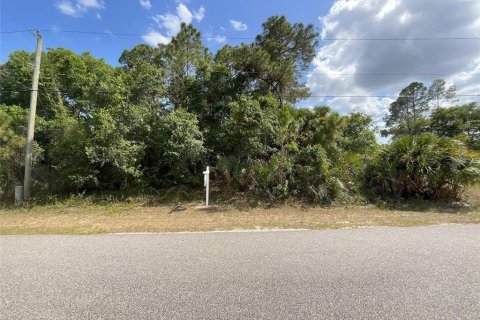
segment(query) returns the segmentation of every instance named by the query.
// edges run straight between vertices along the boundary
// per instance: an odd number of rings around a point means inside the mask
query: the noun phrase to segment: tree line
[[[152,47],[142,44],[121,53],[118,67],[114,67],[86,52],[79,55],[63,48],[49,49],[42,53],[34,153],[34,195],[63,195],[82,192],[94,193],[123,190],[145,192],[177,186],[195,188],[201,185],[204,165],[212,166],[214,180],[223,192],[239,192],[276,201],[292,198],[322,204],[358,201],[370,196],[395,196],[437,199],[458,199],[464,185],[478,181],[480,174],[478,151],[480,147],[480,107],[474,103],[454,107],[455,87],[446,87],[443,80],[435,80],[429,89],[417,81],[404,88],[396,101],[391,104],[382,135],[392,136],[391,144],[377,144],[375,124],[370,116],[359,113],[342,115],[323,105],[310,109],[294,107],[295,103],[309,96],[308,88],[301,82],[301,76],[309,67],[318,46],[318,36],[312,24],[290,23],[283,17],[273,16],[263,24],[263,32],[250,44],[226,45],[213,55],[202,43],[200,32],[191,25],[182,24],[180,32],[168,43]],[[30,95],[33,53],[16,50],[0,68],[0,195],[11,197],[14,185],[21,184],[23,176],[24,139]]]

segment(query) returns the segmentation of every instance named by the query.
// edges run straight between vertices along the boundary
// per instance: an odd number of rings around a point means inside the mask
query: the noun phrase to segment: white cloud
[[[194,12],[194,19],[198,21],[198,22],[202,21],[205,16],[205,9],[202,5],[197,12]]]
[[[62,13],[69,16],[76,17],[80,17],[86,12],[91,9],[96,10],[100,10],[105,8],[104,2],[99,0],[76,0],[75,2],[68,0],[62,0],[56,3],[57,9]],[[99,15],[97,12],[97,20]]]
[[[449,78],[449,84],[447,85],[455,84],[457,88],[457,94],[462,95],[476,95],[480,94],[480,77],[478,76],[480,73],[480,58],[476,61],[472,61],[472,63],[475,67],[471,70],[462,72],[456,75]],[[458,103],[467,103],[472,101],[472,97],[458,97]],[[480,103],[480,98],[476,97],[476,101]]]
[[[176,7],[176,14],[168,13],[154,16],[153,19],[157,24],[159,28],[164,29],[169,36],[174,36],[179,32],[181,23],[191,24],[193,20],[200,22],[204,17],[205,13],[205,9],[201,6],[198,12],[191,12],[185,4],[181,3]]]
[[[219,43],[225,43],[227,39],[226,38],[225,36],[215,36],[214,40]]]
[[[409,21],[412,17],[412,13],[411,15],[408,11],[406,11],[400,16],[399,20],[401,24],[405,24],[409,22]]]
[[[50,29],[55,33],[57,33],[62,30],[56,25],[52,25]]]
[[[241,22],[242,21],[233,20],[231,20],[229,21],[233,28],[238,31],[244,31],[248,28],[246,24]]]
[[[167,37],[156,31],[154,31],[152,30],[146,34],[142,35],[142,39],[147,43],[152,46],[156,46],[159,44],[168,44],[170,41],[170,37]]]
[[[218,43],[225,43],[227,39],[225,36],[219,35],[214,35],[211,33],[206,33],[205,36],[208,42],[210,42],[214,41]]]
[[[78,16],[79,16],[80,12],[79,12],[78,8],[69,1],[61,1],[56,4],[57,7],[63,14],[75,17]]]
[[[176,13],[168,13],[155,15],[153,19],[156,23],[158,27],[161,31],[151,31],[147,34],[142,37],[147,43],[156,45],[158,43],[168,43],[172,37],[176,35],[180,31],[181,23],[190,24],[194,21],[201,22],[205,16],[205,10],[204,6],[200,7],[198,11],[191,11],[184,3],[180,3],[176,8]],[[151,40],[149,41],[145,40],[145,36],[149,38],[161,39],[162,40],[155,43]],[[157,36],[148,36],[153,32]]]
[[[147,9],[148,10],[152,8],[152,5],[150,1],[148,0],[139,0],[140,5],[145,9]]]
[[[377,20],[381,20],[385,18],[386,16],[397,8],[400,3],[400,0],[388,0],[383,7],[381,7],[380,11],[376,14],[376,18]]]
[[[100,9],[104,8],[104,3],[103,1],[95,0],[77,0],[77,2],[80,6],[85,8]]]
[[[182,3],[177,6],[177,14],[178,18],[181,22],[190,23],[191,23],[193,15],[190,10],[189,10],[185,4]]]
[[[480,37],[480,30],[476,27],[480,14],[480,1],[472,0],[455,1],[447,0],[366,0],[360,1],[336,0],[327,15],[319,18],[322,25],[321,37],[325,39],[313,62],[314,69],[307,77],[307,84],[313,96],[327,95],[394,96],[403,88],[413,81],[422,81],[428,86],[433,79],[444,78],[447,82],[456,84],[458,94],[474,94],[480,92],[480,78],[471,74],[480,72],[480,42],[476,40],[430,40],[426,41],[404,40],[376,41],[328,40],[333,39],[384,38],[401,38]],[[342,112],[362,111],[381,121],[393,99],[366,97],[356,98],[313,99],[308,103],[327,104],[336,110]],[[460,76],[427,75],[430,74],[461,74]],[[424,74],[420,75],[384,75],[386,74]]]
[[[161,15],[157,15],[153,17],[154,20],[157,24],[159,28],[164,29],[165,29],[168,34],[170,35],[174,35],[179,32],[181,24],[181,20],[178,16],[173,14],[167,13],[168,14]]]

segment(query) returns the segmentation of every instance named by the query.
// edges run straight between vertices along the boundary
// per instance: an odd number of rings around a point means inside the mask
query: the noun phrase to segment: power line
[[[143,34],[137,33],[111,32],[107,31],[94,31],[72,30],[63,30],[45,29],[41,29],[42,32],[57,33],[85,34],[98,35],[120,36],[131,37],[156,37],[156,35]],[[254,37],[235,37],[213,36],[202,36],[201,39],[217,39],[222,38],[236,40],[248,40],[257,39]],[[12,31],[1,31],[0,33],[4,34],[15,33],[19,33],[30,32],[30,30],[16,30]],[[166,38],[173,38],[173,36],[165,37]]]
[[[420,37],[418,38],[324,38],[320,40],[325,41],[411,41],[423,41],[446,40],[480,40],[480,37]]]
[[[311,95],[303,99],[314,98],[401,98],[399,97],[406,98],[412,98],[415,96],[385,95]],[[70,93],[61,90],[55,89],[37,89],[36,91],[41,92],[52,92],[64,94]],[[5,92],[26,92],[35,91],[30,89],[9,89],[1,91]],[[100,90],[90,93],[103,94],[110,94],[119,93],[116,91]],[[480,94],[456,94],[455,97],[480,97]],[[196,93],[195,93],[189,95],[193,95],[202,95],[197,93]]]
[[[309,75],[330,76],[480,76],[480,73],[333,73],[316,73],[313,69],[312,71],[300,72],[296,72],[297,74],[304,75]],[[241,74],[265,74],[269,72],[250,71],[234,70]]]
[[[316,73],[313,71],[309,72],[297,72],[297,74],[302,75],[309,75],[330,76],[476,76],[474,77],[480,76],[480,73]],[[243,71],[239,70],[234,70],[241,74],[252,74],[254,75],[267,74],[268,72]],[[58,75],[64,75],[66,74],[58,73]]]
[[[305,98],[401,98],[399,97],[406,98],[415,98],[415,96],[407,96],[401,95],[403,96],[395,95],[311,95]],[[480,97],[480,94],[456,94],[455,97]]]
[[[384,37],[376,38],[372,37],[352,38],[338,38],[334,37],[328,38],[321,38],[320,41],[433,41],[438,40],[442,41],[457,40],[480,40],[480,37],[432,37]],[[136,36],[145,37],[156,37],[156,35],[152,35],[136,33],[101,31],[72,30],[42,29],[41,32],[62,33],[82,34],[105,35],[115,36],[138,37]],[[222,38],[234,40],[255,40],[257,37],[238,37],[216,36],[202,36],[203,39],[215,39]],[[4,34],[13,33],[30,32],[30,30],[13,30],[11,31],[1,31],[0,33]],[[165,37],[169,39],[174,37]]]
[[[420,38],[324,38],[320,40],[325,41],[389,41],[399,41],[412,40],[416,41],[439,40],[480,40],[480,37],[422,37]],[[107,31],[103,32],[99,31],[93,31],[71,30],[47,30],[49,29],[41,31],[50,32],[67,33],[88,34],[124,36],[135,36],[152,37],[156,37],[156,35],[141,34],[135,33],[131,33],[111,32]],[[240,40],[253,40],[257,37],[224,37],[225,39]],[[200,38],[209,39],[216,39],[221,36],[203,36]],[[172,36],[166,38],[173,38]]]
[[[317,73],[313,70],[309,72],[297,72],[297,74],[302,75],[328,76],[359,76],[366,77],[370,76],[375,77],[380,77],[397,76],[401,77],[406,76],[404,77],[411,76],[429,76],[433,77],[440,76],[468,76],[479,77],[480,73]],[[255,75],[267,73],[265,72],[247,71],[235,70],[240,74],[251,74]],[[10,73],[6,70],[0,70],[2,72],[5,74]],[[66,75],[63,73],[56,73],[56,75]]]
[[[394,74],[396,73],[388,74],[387,73],[381,74],[377,73],[371,74],[354,74],[352,73],[348,74],[324,73],[319,75],[331,76],[332,75],[342,75],[353,76],[357,75],[368,76],[417,76],[421,75],[426,76],[434,76],[447,75],[451,76],[458,75],[463,75],[480,76],[480,74],[460,74],[434,73],[423,73],[425,74],[417,73],[418,74],[412,73],[402,73]],[[396,98],[401,97],[398,95],[327,95],[311,95],[305,99],[312,98]],[[1,90],[7,92],[28,92],[33,91],[20,83],[18,84],[24,88]],[[52,92],[64,94],[69,94],[71,93],[63,91],[56,89],[38,89],[39,92]],[[457,97],[480,97],[480,94],[456,94]],[[102,94],[108,94],[119,93],[115,91],[101,90],[100,91],[96,91],[93,93]],[[0,73],[4,74],[13,80],[13,74],[6,70],[0,70]],[[241,72],[248,74],[259,74],[259,72]],[[190,95],[199,95],[194,93]],[[59,75],[65,75],[60,73]],[[404,97],[409,97],[407,96],[401,96]]]
[[[461,76],[465,75],[470,76],[480,76],[480,74],[478,73],[422,73],[316,73],[312,72],[302,72],[302,74],[308,74],[324,76]]]
[[[30,30],[11,30],[9,31],[0,31],[0,34],[8,34],[21,33],[30,32]]]

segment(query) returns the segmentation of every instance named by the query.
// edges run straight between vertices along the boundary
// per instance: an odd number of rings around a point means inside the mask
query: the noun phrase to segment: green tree
[[[353,113],[346,117],[346,121],[342,136],[343,138],[341,141],[342,149],[352,152],[362,154],[369,154],[375,151],[377,147],[374,124],[372,117],[361,113]]]
[[[253,45],[242,44],[233,48],[227,45],[216,53],[214,61],[217,68],[215,71],[221,71],[223,86],[219,86],[219,83],[214,83],[209,87],[214,88],[222,88],[223,92],[228,94],[230,97],[237,98],[242,95],[267,95],[270,89],[263,79],[268,72],[269,64],[269,58],[268,53],[259,46]]]
[[[190,111],[198,112],[202,105],[202,94],[204,90],[203,82],[208,75],[211,62],[211,56],[206,47],[204,47],[201,41],[201,33],[192,26],[182,23],[179,33],[175,36],[169,44],[158,46],[162,53],[163,62],[165,66],[167,87],[167,95],[170,105],[176,108],[183,107]]]
[[[307,70],[316,53],[315,49],[318,44],[318,33],[315,32],[313,24],[305,25],[301,23],[290,24],[284,16],[272,16],[262,25],[263,33],[257,36],[255,43],[269,55],[268,70],[261,78],[268,86],[281,103],[286,102],[294,103],[300,98],[308,97],[308,89],[303,85],[299,81],[302,72]]]
[[[28,108],[30,99],[30,93],[33,70],[31,65],[33,57],[31,53],[22,50],[20,51],[16,51],[10,54],[7,62],[0,67],[0,103],[7,105],[17,105],[23,108]]]
[[[13,199],[14,186],[23,184],[25,148],[25,130],[28,114],[23,108],[14,105],[8,106],[0,104],[0,196],[9,196]],[[43,149],[36,142],[34,145],[32,162],[35,168],[43,156]],[[37,118],[38,125],[42,126],[44,122]],[[35,184],[37,181],[37,176],[35,172],[33,176]]]
[[[180,108],[165,113],[158,119],[157,126],[152,133],[151,140],[147,149],[145,163],[145,174],[151,185],[155,187],[162,187],[174,185],[185,184],[190,185],[198,183],[199,179],[198,177],[201,169],[199,165],[203,159],[205,154],[205,148],[203,144],[203,136],[198,126],[198,121],[195,115]]]
[[[19,106],[10,106],[0,105],[0,196],[13,193],[13,187],[21,182],[22,172],[22,166],[24,154],[23,150],[25,142],[25,140],[22,136],[22,132],[18,119],[22,120],[26,119],[26,114]]]
[[[126,106],[119,106],[115,108],[94,110],[93,116],[93,121],[89,127],[91,139],[90,145],[86,149],[86,153],[90,162],[95,166],[99,172],[99,182],[102,187],[109,189],[117,189],[135,185],[141,177],[140,164],[142,160],[144,147],[143,143],[138,141],[128,139],[128,134],[131,129],[126,123],[122,121],[118,113],[123,111]]]
[[[477,150],[480,150],[480,106],[474,102],[472,103],[456,107],[446,108],[437,108],[431,115],[431,128],[438,136],[455,137],[465,140],[470,148]]]
[[[78,55],[69,50],[63,49],[52,49],[47,52],[44,62],[46,68],[52,68],[51,72],[55,77],[55,89],[50,88],[49,90],[60,94],[62,102],[69,112],[76,117],[90,118],[92,113],[95,109],[108,107],[118,105],[123,99],[124,87],[117,71],[101,59],[96,59],[86,52]],[[42,77],[39,82],[42,84]],[[40,85],[40,92],[42,88]]]
[[[73,116],[89,118],[91,113],[94,109],[107,107],[118,104],[123,98],[124,87],[117,71],[101,59],[96,59],[88,53],[78,55],[67,49],[50,49],[43,53],[39,83],[38,115],[45,119],[51,119],[65,107]],[[29,108],[31,80],[33,72],[32,63],[33,55],[24,51],[18,51],[11,54],[8,61],[2,66],[0,74],[0,102],[9,105],[15,104],[25,108]]]
[[[310,63],[315,55],[315,49],[318,44],[317,35],[312,24],[306,26],[301,23],[290,24],[285,17],[274,16],[268,19],[263,25],[263,33],[257,36],[253,44],[243,44],[234,47],[226,46],[217,52],[214,60],[216,65],[224,66],[222,76],[222,83],[226,93],[237,98],[243,94],[258,96],[265,96],[272,95],[282,104],[287,103],[294,103],[300,99],[308,96],[308,89],[299,81],[303,71],[307,70]]]
[[[342,139],[343,133],[343,129],[345,128],[346,118],[341,116],[338,112],[331,112],[331,108],[324,106],[321,107],[316,107],[311,111],[304,114],[302,119],[300,119],[301,123],[301,136],[299,137],[300,145],[304,147],[311,145],[319,144],[326,150],[330,157],[338,157],[341,147],[339,144]]]
[[[408,134],[413,135],[418,134],[426,130],[428,123],[425,117],[425,113],[429,111],[429,100],[428,90],[423,83],[417,82],[413,82],[408,86],[401,90],[400,94],[396,101],[395,101],[390,104],[389,113],[385,118],[386,125],[386,130],[381,131],[383,136],[391,135],[396,136],[400,136]]]
[[[436,79],[438,80],[434,80],[428,90],[428,97],[431,102],[433,108],[436,109],[442,107],[442,104],[451,100],[455,97],[456,89],[455,84],[447,88],[445,80],[441,79]]]
[[[237,101],[229,104],[230,113],[228,119],[225,121],[221,135],[223,153],[229,155],[234,155],[239,158],[254,158],[263,157],[269,154],[274,149],[272,149],[278,129],[278,123],[275,116],[276,108],[275,104],[270,101],[262,99],[260,101],[243,96]]]
[[[124,71],[124,80],[125,84],[128,89],[128,100],[130,103],[153,109],[154,112],[164,107],[164,100],[166,91],[165,82],[165,67],[162,59],[160,50],[157,48],[153,48],[147,45],[141,44],[136,46],[131,50],[124,50],[119,60]]]
[[[42,163],[45,168],[43,172],[43,180],[47,185],[48,191],[55,194],[67,194],[71,192],[93,191],[99,187],[98,176],[99,172],[91,162],[87,154],[87,148],[91,146],[92,142],[88,127],[83,119],[79,119],[65,112],[56,114],[56,117],[47,122],[44,130],[38,134],[43,136],[41,140],[45,142],[45,158]]]

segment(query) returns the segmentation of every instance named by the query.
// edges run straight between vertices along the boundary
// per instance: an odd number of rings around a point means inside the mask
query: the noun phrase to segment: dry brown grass
[[[473,205],[480,206],[480,186],[475,186],[466,189],[463,195],[463,200],[467,203],[469,203]]]
[[[86,204],[69,207],[65,205],[49,206],[40,206],[29,208],[0,209],[0,234],[81,234],[104,233],[201,231],[245,229],[304,228],[310,229],[382,226],[412,226],[451,223],[480,223],[480,212],[477,207],[463,208],[448,207],[426,208],[404,207],[393,209],[380,209],[373,206],[363,206],[340,208],[305,207],[298,205],[289,205],[273,208],[251,208],[244,210],[230,206],[203,208],[194,203],[172,208],[166,205],[154,206],[143,203],[118,203],[106,205],[98,205]]]

